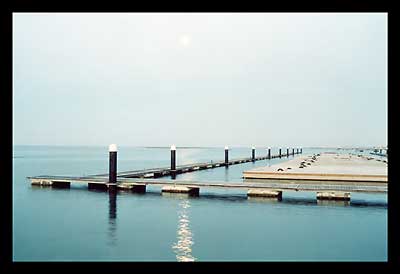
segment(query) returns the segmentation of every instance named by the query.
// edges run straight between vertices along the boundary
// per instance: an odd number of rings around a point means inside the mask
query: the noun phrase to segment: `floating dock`
[[[137,193],[146,193],[146,186],[158,186],[162,187],[162,192],[179,193],[186,193],[192,196],[199,196],[201,187],[202,188],[246,189],[248,197],[260,197],[281,199],[283,191],[313,191],[317,192],[317,199],[322,199],[325,197],[332,199],[344,196],[350,198],[350,192],[381,193],[387,193],[387,184],[371,185],[357,184],[345,185],[337,184],[303,183],[261,182],[211,182],[189,181],[165,179],[117,178],[117,184],[110,184],[107,179],[98,178],[55,176],[36,176],[34,177],[28,177],[32,185],[61,188],[70,187],[71,183],[81,184],[86,184],[88,189],[111,190],[119,190]],[[332,193],[344,193],[343,195],[333,194],[327,194]]]
[[[378,159],[362,155],[341,154],[333,153],[323,153],[307,156],[297,157],[289,161],[282,163],[266,167],[261,167],[242,172],[245,179],[283,180],[319,181],[324,182],[328,181],[349,183],[354,182],[364,183],[368,185],[375,184],[387,184],[388,180],[387,173],[387,160]]]
[[[116,153],[110,149],[110,173],[80,177],[62,176],[33,176],[28,178],[33,186],[63,188],[69,188],[72,183],[87,185],[88,189],[95,189],[107,191],[127,191],[137,193],[145,193],[148,185],[161,187],[161,193],[185,193],[191,196],[199,196],[201,188],[246,189],[248,197],[260,197],[282,200],[282,191],[316,191],[318,200],[350,200],[350,192],[383,193],[387,193],[387,177],[381,166],[376,166],[377,159],[373,159],[375,171],[379,170],[383,174],[357,174],[357,176],[364,176],[364,180],[354,179],[355,175],[348,171],[342,178],[337,174],[314,173],[297,171],[306,168],[313,171],[312,166],[322,168],[326,171],[327,166],[332,167],[328,159],[333,158],[337,168],[337,162],[351,160],[345,156],[336,154],[323,155],[319,154],[307,157],[297,157],[287,162],[269,167],[264,167],[244,172],[245,180],[240,182],[207,182],[175,180],[175,174],[225,166],[267,159],[287,157],[299,153],[286,154],[272,155],[257,157],[245,158],[228,161],[226,156],[225,161],[175,166],[175,153],[172,149],[172,168],[161,168],[130,171],[116,173],[115,162]],[[154,178],[171,175],[172,179],[156,179]],[[276,178],[292,179],[296,181],[280,181]],[[380,165],[384,165],[387,173],[387,164],[381,161]],[[269,180],[260,181],[260,179],[274,179],[273,181]],[[350,183],[346,182],[349,178],[353,179]],[[362,159],[368,162],[372,159]],[[357,161],[362,161],[354,156]],[[314,176],[310,180],[309,176]],[[356,156],[362,158],[365,156]]]

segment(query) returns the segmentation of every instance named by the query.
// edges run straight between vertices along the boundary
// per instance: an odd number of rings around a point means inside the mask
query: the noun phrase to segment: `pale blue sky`
[[[13,13],[13,144],[74,145],[107,145],[111,143],[133,146],[225,146],[357,146],[387,145],[387,13],[324,13],[318,14],[296,13],[217,14],[129,13],[67,14]]]

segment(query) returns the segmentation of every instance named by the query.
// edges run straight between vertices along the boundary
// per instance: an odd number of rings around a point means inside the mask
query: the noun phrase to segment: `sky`
[[[86,145],[101,146],[113,143],[126,146],[248,146],[375,146],[387,144],[387,13],[13,13],[13,145]]]

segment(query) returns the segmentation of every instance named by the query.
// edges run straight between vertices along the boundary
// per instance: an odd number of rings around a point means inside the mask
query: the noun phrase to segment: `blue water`
[[[26,177],[38,175],[67,175],[78,176],[108,172],[108,147],[13,146],[13,261],[219,261],[387,261],[387,195],[352,193],[351,203],[337,202],[321,203],[316,201],[314,192],[284,192],[282,202],[263,199],[248,199],[245,190],[200,189],[200,197],[190,198],[184,195],[161,194],[159,187],[153,186],[147,188],[146,194],[120,193],[113,195],[99,191],[88,191],[86,186],[72,184],[71,189],[56,189],[31,186]],[[169,165],[169,148],[153,148],[119,147],[118,156],[118,170],[122,171],[165,166]],[[198,171],[176,176],[179,180],[222,181],[241,181],[242,172],[255,167],[268,165],[287,160],[283,158],[236,165],[229,167]],[[177,149],[177,164],[223,160],[224,155],[223,148]],[[249,157],[251,148],[231,148],[230,158]],[[303,148],[303,156],[327,150]],[[257,155],[266,155],[266,150],[257,149]],[[272,154],[277,154],[277,148],[272,148]]]

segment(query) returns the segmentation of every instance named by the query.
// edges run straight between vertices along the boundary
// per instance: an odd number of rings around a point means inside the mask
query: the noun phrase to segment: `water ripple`
[[[190,204],[189,200],[185,200],[179,203],[180,208],[179,215],[179,219],[177,235],[177,242],[174,243],[172,247],[176,255],[177,261],[182,262],[186,262],[195,261],[196,258],[192,254],[192,245],[194,244],[192,231],[190,229],[190,224],[188,210],[190,208]]]

